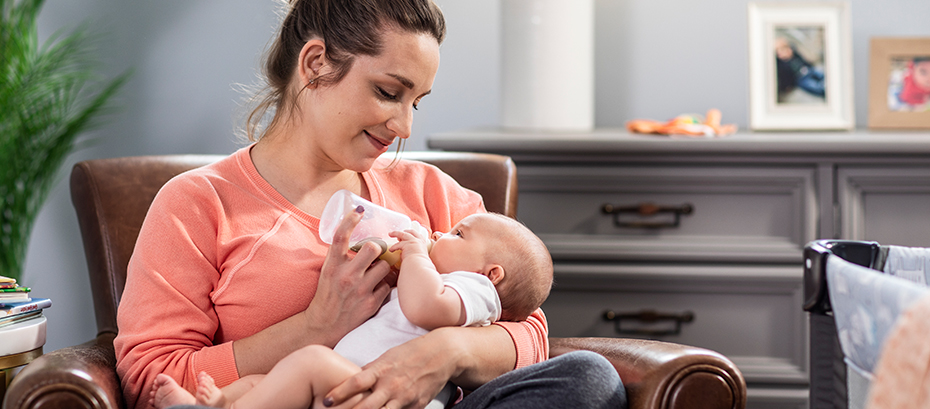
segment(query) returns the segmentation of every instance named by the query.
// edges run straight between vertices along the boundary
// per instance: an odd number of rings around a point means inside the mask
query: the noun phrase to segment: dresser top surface
[[[839,155],[866,156],[874,155],[909,156],[921,156],[930,155],[930,131],[877,131],[861,130],[841,132],[754,132],[744,131],[728,136],[711,138],[699,137],[632,134],[623,129],[615,128],[605,128],[581,132],[555,132],[497,129],[489,128],[449,132],[431,135],[428,140],[428,146],[433,149],[472,151],[485,151],[512,154],[541,155],[574,153],[579,154],[691,154],[724,155],[730,154],[822,156]]]

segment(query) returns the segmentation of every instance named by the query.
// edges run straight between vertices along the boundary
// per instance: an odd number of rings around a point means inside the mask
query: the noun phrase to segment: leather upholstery
[[[691,409],[714,408],[744,408],[746,401],[746,385],[741,373],[732,362],[722,355],[714,351],[672,343],[648,340],[608,338],[550,338],[550,358],[575,350],[588,350],[599,353],[610,360],[620,376],[628,393],[630,409],[649,408],[687,408]]]
[[[75,164],[71,177],[72,200],[78,216],[93,293],[98,336],[89,342],[51,352],[35,360],[15,377],[3,402],[3,409],[38,408],[125,408],[115,369],[115,358],[112,341],[117,332],[116,311],[125,281],[127,264],[146,212],[158,189],[170,178],[184,171],[218,160],[223,156],[172,155],[91,160]],[[611,360],[627,387],[631,408],[704,408],[741,409],[746,405],[746,386],[742,374],[729,360],[716,352],[664,342],[606,338],[550,338],[551,357],[581,348],[600,353]],[[407,152],[402,157],[421,160],[437,165],[465,186],[483,194],[488,210],[512,216],[516,215],[517,183],[515,166],[509,157],[489,154],[437,152]]]
[[[147,210],[161,186],[177,174],[218,160],[223,156],[209,156],[179,155],[167,156],[133,157],[85,161],[74,165],[71,176],[71,196],[78,218],[90,274],[98,332],[117,332],[116,310],[126,280],[126,269]]]

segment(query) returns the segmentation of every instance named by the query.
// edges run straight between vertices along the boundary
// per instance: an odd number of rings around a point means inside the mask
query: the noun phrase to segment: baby
[[[553,275],[552,260],[543,242],[521,223],[504,215],[485,213],[467,216],[447,233],[434,233],[432,239],[415,230],[393,232],[391,236],[400,240],[388,250],[401,252],[401,264],[396,288],[391,291],[388,301],[376,315],[348,334],[332,349],[319,345],[308,346],[294,352],[277,363],[267,375],[246,376],[220,390],[206,372],[199,373],[196,396],[191,394],[165,374],[157,375],[149,401],[158,408],[181,404],[196,404],[217,407],[258,408],[321,408],[324,395],[388,349],[442,326],[484,326],[498,320],[522,321],[541,306],[550,291]],[[454,385],[448,384],[427,408],[443,407],[455,398]],[[360,394],[337,407],[350,407],[363,398]]]
[[[927,104],[930,100],[930,57],[914,57],[908,64],[901,90],[898,97],[901,102],[912,107],[918,107]]]

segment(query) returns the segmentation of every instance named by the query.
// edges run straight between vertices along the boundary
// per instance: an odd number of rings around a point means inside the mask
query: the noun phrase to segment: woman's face
[[[424,96],[430,92],[439,64],[439,43],[430,35],[389,29],[383,35],[383,52],[377,56],[358,55],[346,76],[339,83],[319,86],[311,90],[305,90],[307,105],[300,107],[300,112],[309,131],[310,142],[320,156],[337,170],[348,169],[360,172],[370,169],[374,161],[399,138],[408,138],[411,131],[413,112]],[[326,72],[325,64],[321,72]]]

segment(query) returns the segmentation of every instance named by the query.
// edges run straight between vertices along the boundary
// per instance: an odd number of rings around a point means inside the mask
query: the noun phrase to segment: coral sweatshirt
[[[157,373],[166,373],[193,392],[197,372],[207,371],[221,388],[239,378],[231,342],[251,335],[307,308],[314,295],[328,245],[320,240],[318,232],[319,219],[298,210],[257,173],[246,147],[219,162],[178,175],[161,189],[149,210],[128,268],[127,279],[118,312],[119,333],[115,341],[118,371],[128,408],[148,408],[148,392]],[[458,185],[452,178],[430,165],[405,160],[386,170],[388,161],[380,161],[362,175],[374,203],[404,213],[432,231],[448,231],[466,215],[486,211],[479,195]],[[541,361],[548,357],[547,324],[541,309],[524,321],[496,323],[508,331],[516,347],[518,368]]]

